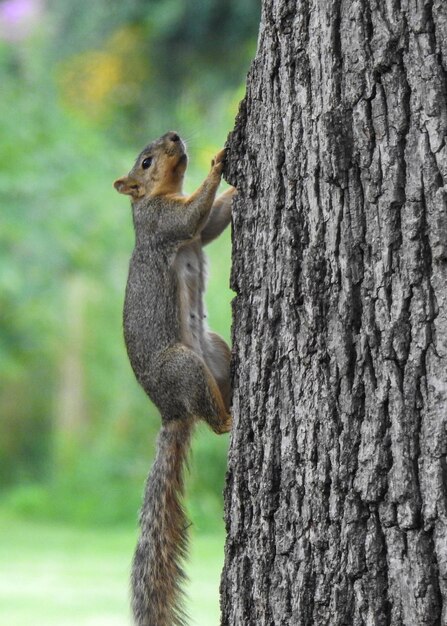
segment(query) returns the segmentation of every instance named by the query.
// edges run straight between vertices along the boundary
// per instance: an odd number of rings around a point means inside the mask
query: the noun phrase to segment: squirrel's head
[[[129,174],[115,181],[114,186],[118,192],[129,195],[135,200],[149,196],[161,196],[178,193],[182,191],[183,180],[188,160],[185,143],[176,132],[170,131],[165,134],[150,144],[141,152]]]

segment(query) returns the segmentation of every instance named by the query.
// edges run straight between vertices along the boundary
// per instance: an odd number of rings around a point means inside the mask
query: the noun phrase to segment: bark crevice
[[[447,4],[441,0],[407,0],[379,3],[368,0],[334,0],[328,3],[264,0],[258,52],[248,77],[247,93],[228,143],[227,180],[240,189],[234,208],[232,288],[237,292],[234,304],[234,428],[230,452],[226,498],[227,548],[222,584],[222,626],[320,625],[435,625],[447,623],[447,193],[447,82]]]

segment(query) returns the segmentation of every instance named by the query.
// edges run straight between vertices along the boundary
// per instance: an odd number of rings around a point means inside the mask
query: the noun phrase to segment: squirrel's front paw
[[[212,160],[211,165],[214,166],[217,164],[222,163],[225,157],[226,151],[225,149],[221,149]]]
[[[212,160],[211,162],[212,172],[219,175],[220,176],[222,172],[223,167],[223,163],[225,156],[226,152],[225,149],[221,149]]]

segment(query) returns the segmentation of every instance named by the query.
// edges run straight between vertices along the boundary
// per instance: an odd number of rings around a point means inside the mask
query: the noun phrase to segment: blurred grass
[[[130,564],[136,540],[136,531],[132,529],[77,528],[63,525],[26,522],[2,515],[0,519],[0,625],[16,626],[127,626],[131,624],[128,594]],[[213,626],[219,624],[219,581],[223,560],[223,534],[203,535],[197,532],[192,535],[191,556],[187,568],[190,581],[186,590],[191,624],[198,626]]]

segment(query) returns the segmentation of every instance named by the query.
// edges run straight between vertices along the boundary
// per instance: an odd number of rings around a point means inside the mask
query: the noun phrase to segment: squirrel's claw
[[[212,166],[213,167],[219,164],[223,163],[225,157],[226,151],[227,150],[223,149],[219,151],[212,160],[211,164]]]

